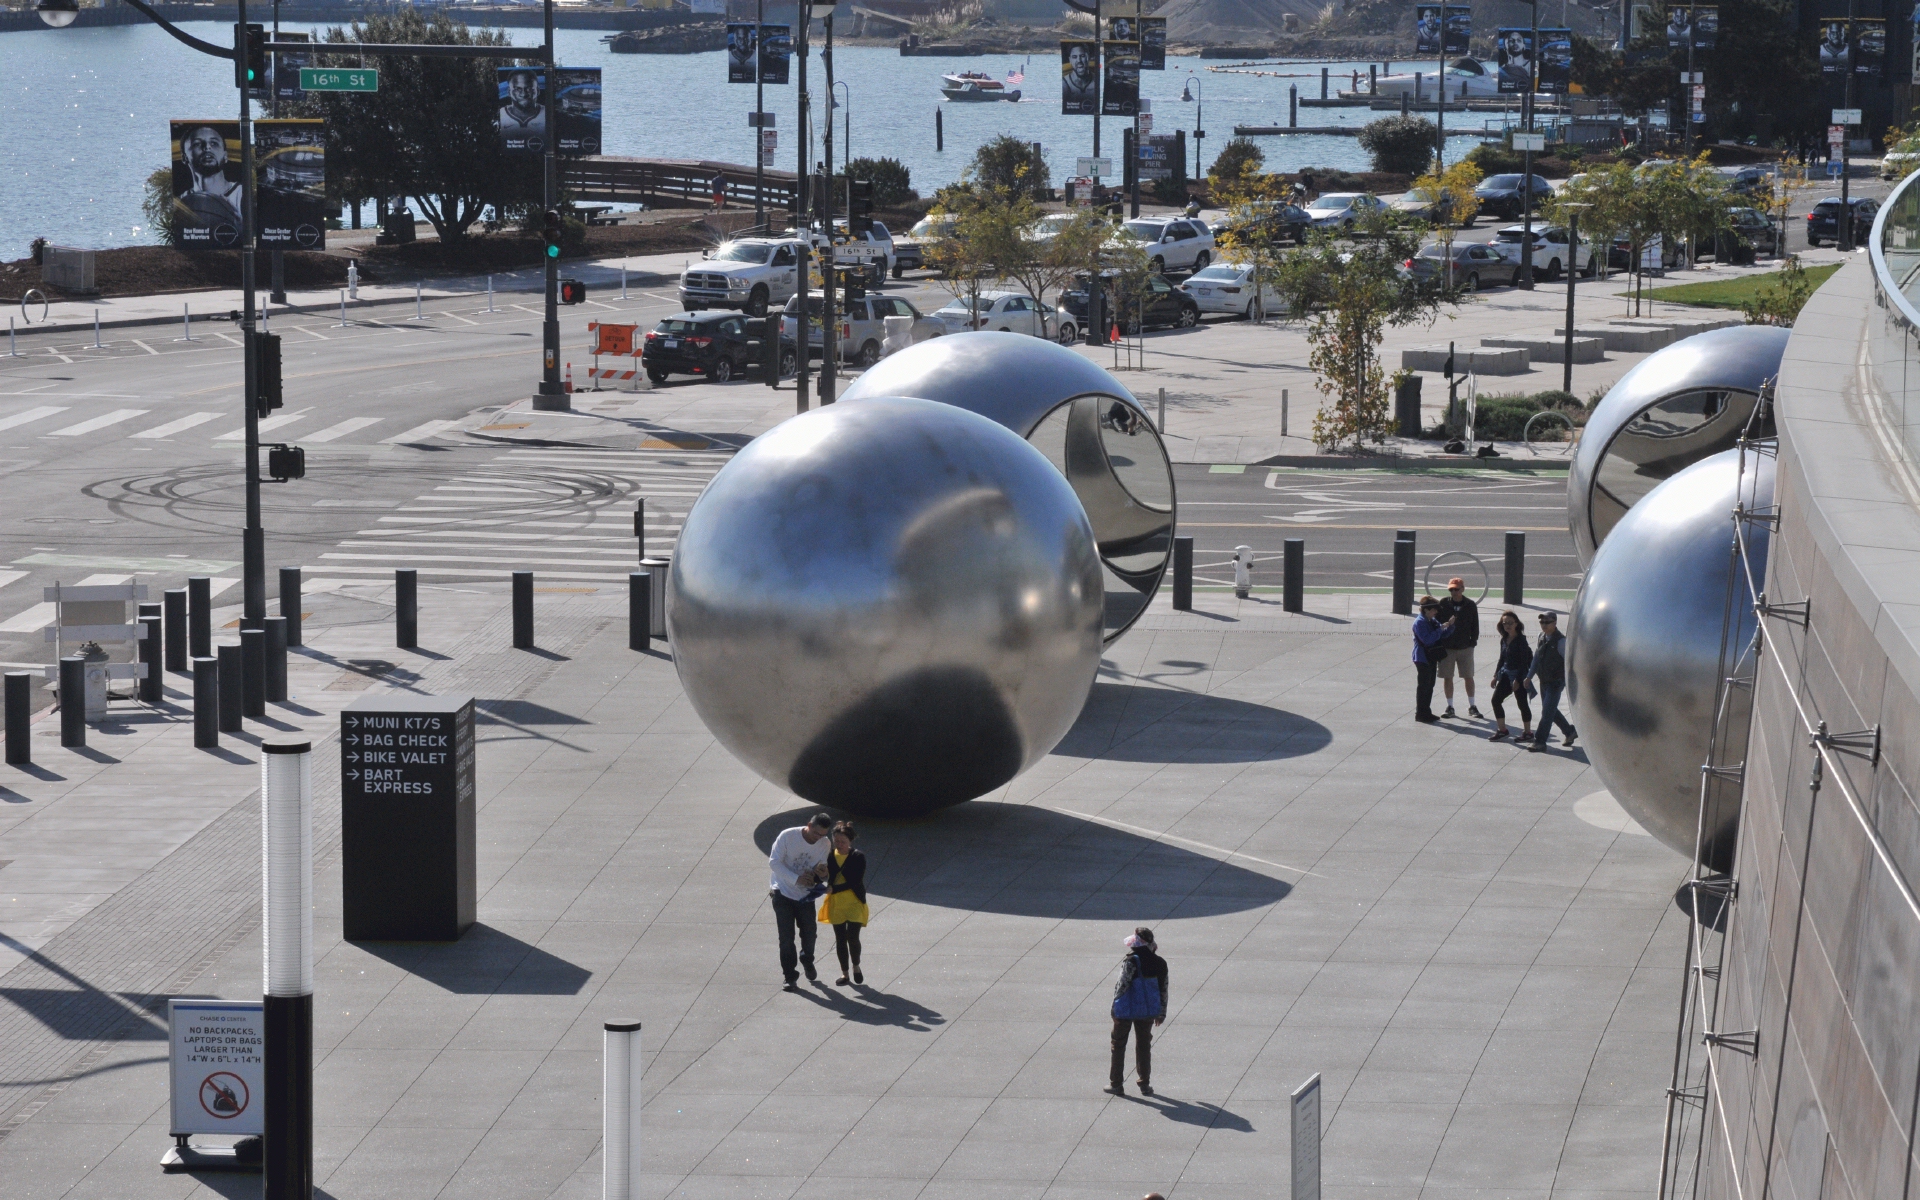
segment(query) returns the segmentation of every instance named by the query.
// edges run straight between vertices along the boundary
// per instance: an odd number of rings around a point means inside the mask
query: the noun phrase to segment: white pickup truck
[[[708,255],[699,266],[689,266],[682,274],[678,289],[678,301],[687,312],[715,308],[738,308],[754,316],[765,316],[770,307],[777,308],[798,291],[802,244],[798,237],[749,237],[727,242]]]

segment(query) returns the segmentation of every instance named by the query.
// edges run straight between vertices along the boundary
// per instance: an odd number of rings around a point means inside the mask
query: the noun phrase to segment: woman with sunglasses
[[[1521,621],[1513,611],[1507,610],[1499,619],[1496,626],[1501,648],[1494,676],[1492,707],[1497,726],[1488,741],[1506,740],[1511,733],[1505,721],[1503,701],[1510,696],[1516,701],[1523,723],[1520,740],[1529,741],[1532,737],[1532,712],[1529,702],[1527,677],[1532,666],[1533,654]]]
[[[870,919],[865,882],[867,860],[863,852],[852,847],[858,832],[851,821],[840,821],[832,829],[832,848],[826,868],[830,888],[821,903],[818,921],[832,925],[836,952],[842,972],[835,984],[841,986],[865,983],[861,968],[861,931]]]

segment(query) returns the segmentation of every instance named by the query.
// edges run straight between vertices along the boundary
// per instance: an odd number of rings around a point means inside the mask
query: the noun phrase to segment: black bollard
[[[646,556],[645,539],[645,498],[636,498],[633,521],[634,535],[637,544],[638,552],[637,556],[638,560],[644,560]]]
[[[265,699],[269,702],[284,702],[288,699],[287,660],[289,622],[288,618],[278,616],[265,618],[263,630],[265,637]]]
[[[651,637],[651,572],[640,571],[629,573],[629,646],[632,650],[643,651],[649,648]]]
[[[143,614],[137,619],[145,635],[138,645],[137,661],[145,668],[145,674],[137,683],[137,696],[143,702],[151,704],[161,702],[163,694],[161,673],[162,669],[160,645],[162,637],[162,618],[158,614]],[[159,606],[141,605],[142,609]]]
[[[201,576],[188,578],[188,657],[205,657],[211,655],[211,604],[210,577]]]
[[[413,569],[395,569],[395,601],[396,647],[406,649],[417,648],[417,621],[418,611],[417,588],[417,571]]]
[[[31,684],[33,676],[29,673],[22,671],[5,672],[4,684],[5,763],[12,765],[23,765],[31,762],[30,731]]]
[[[84,660],[77,654],[59,660],[59,702],[61,722],[61,743],[63,747],[84,748],[86,744]]]
[[[1505,551],[1503,593],[1503,604],[1520,605],[1524,603],[1524,567],[1526,535],[1524,531],[1506,531],[1505,536]]]
[[[942,153],[944,149],[943,114],[941,109],[936,106],[935,115],[936,151]]]
[[[1188,611],[1192,609],[1193,541],[1192,536],[1178,536],[1174,538],[1173,569],[1173,590],[1172,605],[1175,610]]]
[[[243,629],[239,630],[242,650],[243,689],[242,693],[243,713],[245,717],[258,719],[266,716],[266,641],[264,629]]]
[[[280,613],[286,620],[286,645],[290,647],[303,646],[301,621],[302,591],[302,572],[300,568],[279,568],[279,601]]]
[[[1299,613],[1304,611],[1304,539],[1291,538],[1283,540],[1283,611]]]
[[[165,670],[172,672],[188,671],[188,628],[187,624],[188,596],[186,589],[170,589],[163,593],[163,633]]]
[[[519,649],[531,649],[534,645],[533,571],[514,571],[512,575],[512,647]]]
[[[1415,546],[1414,541],[1396,538],[1393,547],[1393,579],[1391,601],[1393,613],[1397,615],[1411,615],[1413,605]]]
[[[194,744],[196,748],[217,748],[219,744],[218,734],[220,729],[218,660],[211,657],[201,657],[192,659],[194,730]]]
[[[218,717],[217,723],[219,732],[236,733],[243,730],[244,673],[242,662],[242,647],[237,644],[228,644],[217,647],[218,677],[216,691]]]

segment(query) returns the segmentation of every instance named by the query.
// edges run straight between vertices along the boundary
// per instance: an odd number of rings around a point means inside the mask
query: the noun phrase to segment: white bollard
[[[99,313],[97,307],[94,311],[94,348],[101,348]]]
[[[422,295],[421,284],[416,282],[416,312],[414,320],[423,320],[422,305]]]
[[[264,1167],[268,1194],[293,1194],[275,1184],[312,1178],[312,1063],[313,935],[311,742],[303,740],[272,740],[261,743],[261,813],[263,868],[263,1061],[268,1087],[263,1097]]]
[[[624,261],[621,270],[621,299],[624,303],[628,299],[627,290],[627,267]]]
[[[339,327],[346,327],[349,323],[347,319],[347,293],[345,288],[340,289],[340,316]]]
[[[488,314],[495,312],[494,302],[493,279],[491,275],[487,275]]]
[[[190,322],[190,308],[188,304],[183,303],[183,340],[190,342],[194,340],[191,335]]]
[[[1236,597],[1244,599],[1249,597],[1251,584],[1251,569],[1253,554],[1252,547],[1245,545],[1235,547],[1234,572],[1234,589]]]
[[[9,349],[8,353],[10,357],[19,357],[16,346],[16,338],[14,318],[9,315]]]
[[[1163,436],[1166,431],[1166,390],[1163,386],[1158,391],[1158,430]]]
[[[641,1021],[629,1018],[617,1018],[604,1021],[603,1048],[603,1200],[631,1200],[640,1195],[640,1166],[642,1094]]]
[[[357,300],[358,275],[357,266],[357,260],[350,260],[347,276],[347,291],[350,298]]]

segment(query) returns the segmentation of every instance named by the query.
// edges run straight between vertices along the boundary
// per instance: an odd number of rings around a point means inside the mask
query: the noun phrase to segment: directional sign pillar
[[[343,927],[349,941],[457,941],[476,920],[474,702],[471,696],[433,696],[386,692],[365,695],[341,714]]]

